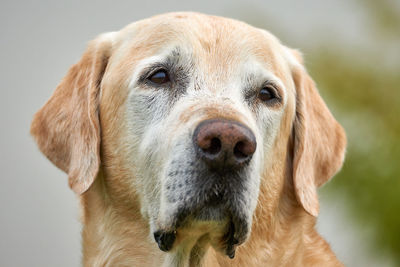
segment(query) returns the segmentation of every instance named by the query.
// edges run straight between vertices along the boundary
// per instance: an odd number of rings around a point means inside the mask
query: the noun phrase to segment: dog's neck
[[[203,257],[192,257],[182,264],[175,264],[179,266],[256,266],[301,266],[310,263],[322,266],[341,266],[325,241],[314,231],[315,218],[305,213],[303,209],[299,207],[293,195],[282,195],[278,207],[268,206],[268,199],[261,199],[269,195],[261,190],[267,190],[267,187],[261,186],[259,203],[264,203],[256,208],[251,235],[248,241],[237,249],[236,256],[232,261],[225,255],[215,252],[212,248],[206,249]],[[116,205],[109,199],[104,182],[104,178],[101,174],[93,185],[81,198],[83,213],[82,219],[83,223],[83,266],[170,266],[168,254],[160,251],[151,236],[148,223],[141,217],[138,206],[126,212],[119,207],[127,205]],[[283,186],[291,186],[289,183]]]

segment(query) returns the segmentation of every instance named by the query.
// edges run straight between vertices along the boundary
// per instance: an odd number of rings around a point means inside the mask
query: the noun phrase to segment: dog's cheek
[[[127,155],[125,160],[128,169],[132,170],[132,177],[136,177],[133,182],[136,192],[140,199],[140,203],[142,215],[146,218],[154,218],[158,214],[159,208],[161,189],[161,182],[159,179],[163,164],[162,159],[164,158],[162,153],[165,137],[161,126],[165,118],[168,109],[166,95],[153,91],[143,91],[143,89],[132,90],[128,98],[125,116],[127,128],[127,139],[123,145]]]
[[[161,174],[161,210],[160,214],[161,216],[160,221],[170,221],[166,217],[174,215],[183,203],[190,201],[195,201],[195,195],[196,191],[193,187],[193,176],[195,175],[196,165],[195,153],[191,144],[191,139],[187,138],[188,133],[183,132],[172,140],[168,155],[164,156],[169,159],[164,164],[163,172]]]

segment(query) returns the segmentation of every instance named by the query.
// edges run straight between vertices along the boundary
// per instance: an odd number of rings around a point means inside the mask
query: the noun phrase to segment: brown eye
[[[277,98],[276,92],[274,88],[271,86],[267,86],[263,88],[262,88],[259,93],[259,99],[260,99],[265,102],[268,102],[272,100]]]
[[[170,81],[169,77],[166,71],[164,70],[160,70],[150,76],[148,79],[149,80],[154,83],[158,84],[162,84],[166,83]]]

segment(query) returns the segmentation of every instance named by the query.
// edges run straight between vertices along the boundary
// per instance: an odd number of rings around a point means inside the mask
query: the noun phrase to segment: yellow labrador
[[[80,61],[71,68],[50,99],[34,117],[31,131],[41,151],[58,167],[68,173],[70,186],[80,198],[83,212],[83,266],[341,266],[329,246],[318,234],[314,228],[319,209],[317,188],[329,180],[341,167],[344,157],[346,139],[344,131],[328,110],[304,67],[299,53],[283,45],[270,33],[238,21],[195,13],[171,13],[136,22],[119,31],[103,34],[90,43]]]

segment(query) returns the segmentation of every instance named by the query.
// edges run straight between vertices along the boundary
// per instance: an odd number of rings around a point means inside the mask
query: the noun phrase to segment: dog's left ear
[[[317,216],[319,211],[319,205],[317,193],[317,188],[329,180],[341,168],[344,158],[346,143],[346,138],[345,133],[341,125],[337,122],[320,96],[314,83],[302,65],[302,59],[300,54],[296,51],[291,51],[297,59],[300,64],[293,65],[292,72],[293,78],[296,89],[296,112],[293,130],[294,151],[293,160],[293,179],[296,198],[306,211],[313,216]]]
[[[78,63],[72,66],[49,100],[35,115],[31,127],[31,132],[39,147],[49,160],[68,174],[70,187],[77,193],[81,194],[87,190],[96,178],[100,165],[100,128],[98,110],[99,104],[100,84],[107,65],[111,50],[111,33],[102,35],[90,42],[87,49]]]

